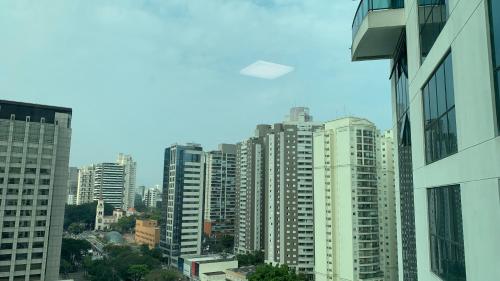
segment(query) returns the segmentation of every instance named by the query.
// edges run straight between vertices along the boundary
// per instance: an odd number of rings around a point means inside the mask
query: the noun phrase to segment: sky
[[[351,24],[358,2],[348,0],[71,0],[0,0],[0,99],[64,106],[73,108],[72,137],[70,165],[79,166],[102,162],[114,162],[120,152],[132,155],[138,164],[137,184],[149,186],[162,183],[163,151],[170,144],[192,142],[201,144],[206,151],[216,149],[219,143],[235,143],[252,136],[256,125],[281,122],[292,106],[308,106],[316,121],[327,121],[347,115],[368,118],[381,129],[388,129],[391,123],[389,61],[350,62],[350,49],[352,38]],[[294,71],[274,81],[240,75],[239,70],[258,60],[262,60],[292,66]]]

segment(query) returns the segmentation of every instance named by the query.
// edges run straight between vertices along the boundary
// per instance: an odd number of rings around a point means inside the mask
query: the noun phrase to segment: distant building
[[[94,165],[89,165],[91,166],[86,166],[79,169],[78,172],[77,196],[77,205],[80,205],[93,202],[94,200],[94,175],[95,169]]]
[[[144,199],[144,203],[146,207],[151,208],[155,208],[157,207],[157,203],[160,199],[161,201],[161,189],[160,191],[158,184],[156,187],[150,188],[145,191]]]
[[[196,254],[201,254],[201,243],[203,220],[202,222],[204,166],[204,154],[200,145],[192,144],[185,145],[173,145],[165,149],[164,168],[163,197],[160,245],[168,264],[177,267],[181,266],[179,259],[180,256]]]
[[[242,267],[231,269],[224,270],[226,274],[225,279],[227,281],[247,281],[250,274],[254,273],[256,269],[256,266],[244,266],[246,267]]]
[[[204,256],[198,255],[186,255],[179,258],[180,263],[179,270],[181,270],[185,276],[189,278],[189,280],[212,280],[219,280],[223,272],[228,269],[238,267],[238,261],[234,256],[230,257],[223,257],[219,255],[208,255]]]
[[[278,123],[271,126],[264,139],[265,171],[265,202],[264,207],[265,213],[265,256],[266,262],[276,265],[286,265],[305,275],[309,278],[313,278],[314,272],[314,243],[313,154],[313,132],[323,126],[318,123],[314,123],[308,108],[292,108],[288,117],[283,123]]]
[[[123,204],[124,192],[124,166],[117,163],[99,163],[94,166],[94,193],[93,191],[94,200],[98,200],[102,193],[102,198],[106,203],[111,205],[115,208],[121,208]]]
[[[69,170],[68,182],[67,187],[67,204],[70,205],[76,205],[77,196],[78,180],[78,168],[74,167],[70,167]]]
[[[136,195],[140,196],[141,201],[145,200],[144,199],[145,191],[146,191],[146,187],[143,185],[138,187],[137,187],[136,191]]]
[[[130,208],[134,208],[135,201],[136,185],[136,168],[137,164],[130,155],[127,155],[120,153],[118,157],[117,163],[123,166],[124,170],[123,193],[123,200],[122,209],[127,210]]]
[[[235,230],[235,253],[244,254],[264,250],[264,231],[265,213],[264,206],[265,184],[264,138],[270,126],[266,125],[258,125],[256,131],[255,136],[237,144],[236,155],[236,207]]]
[[[158,224],[156,220],[141,220],[137,219],[135,227],[135,242],[138,244],[144,244],[148,245],[150,249],[154,248],[159,244],[160,238],[160,229]]]
[[[326,122],[325,128],[314,133],[315,227],[315,281],[369,280],[374,281],[397,281],[396,238],[396,226],[394,168],[392,149],[392,131],[380,135],[374,124],[365,119],[349,117]]]
[[[204,206],[204,233],[210,237],[219,237],[225,235],[234,235],[235,214],[236,202],[236,145],[228,144],[221,144],[217,150],[206,153],[206,164]]]
[[[98,203],[96,209],[96,213],[95,226],[94,230],[98,231],[102,231],[109,230],[111,225],[111,224],[119,222],[117,221],[124,216],[126,216],[126,212],[119,208],[116,208],[113,212],[112,216],[106,216],[104,212],[104,200],[101,198],[97,200]]]
[[[72,130],[71,125],[72,109],[0,100],[0,233],[0,280],[58,280],[65,205],[68,185],[68,168]]]

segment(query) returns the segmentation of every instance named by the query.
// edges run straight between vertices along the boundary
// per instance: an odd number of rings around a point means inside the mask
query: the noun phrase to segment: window
[[[455,114],[452,57],[450,52],[422,89],[424,116],[425,146],[426,160],[427,164],[437,161],[457,152],[457,134]]]
[[[497,123],[500,130],[500,16],[498,12],[494,13],[493,11],[497,11],[500,9],[500,2],[493,0],[489,0],[489,6],[491,27],[491,39],[493,46],[492,45],[493,65],[494,74],[496,97],[497,119]]]
[[[427,56],[439,35],[446,23],[449,12],[448,9],[448,0],[419,0],[419,11],[418,11],[420,31],[420,39],[421,61],[423,62]]]
[[[428,197],[428,211],[430,244],[430,248],[431,270],[445,281],[450,280],[457,281],[466,280],[466,276],[464,252],[461,205],[460,185],[452,186],[440,187],[429,189],[427,193]]]

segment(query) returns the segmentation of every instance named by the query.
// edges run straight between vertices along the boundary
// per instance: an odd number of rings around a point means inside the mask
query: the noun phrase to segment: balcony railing
[[[395,9],[404,8],[404,0],[361,0],[356,12],[352,25],[352,33],[353,41],[363,21],[370,11],[380,10]]]

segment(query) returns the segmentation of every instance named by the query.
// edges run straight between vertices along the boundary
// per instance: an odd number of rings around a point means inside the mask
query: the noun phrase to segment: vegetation
[[[67,230],[72,223],[82,224],[85,230],[92,230],[94,226],[96,213],[97,201],[94,202],[80,205],[66,205],[65,212],[64,225],[64,229]],[[113,206],[105,203],[105,215],[112,215],[113,210]]]
[[[79,234],[85,231],[85,224],[83,223],[72,223],[68,226],[67,231],[73,234]]]
[[[305,276],[301,274],[297,275],[294,270],[289,268],[285,265],[275,267],[270,265],[261,265],[257,266],[256,271],[249,276],[248,280],[251,281],[304,281],[306,280]]]
[[[111,225],[111,229],[121,233],[130,233],[135,227],[136,216],[125,216],[121,218],[117,222]]]
[[[85,263],[87,272],[91,281],[134,281],[143,280],[151,271],[160,269],[161,265],[160,261],[151,255],[135,251],[129,246],[106,246],[105,249],[106,255],[102,260],[92,261],[86,261]]]
[[[234,248],[234,236],[230,236],[229,235],[219,238],[210,238],[206,236],[204,236],[205,246],[204,248],[208,248],[208,253],[232,253]]]
[[[185,280],[185,279],[181,273],[175,270],[171,269],[167,270],[163,269],[159,270],[153,270],[145,276],[144,281],[178,281]]]
[[[68,273],[75,272],[81,269],[83,265],[84,259],[88,252],[91,248],[91,244],[85,240],[80,240],[65,238],[62,239],[61,256],[61,261],[60,270],[63,274],[67,275]]]
[[[238,254],[237,257],[238,262],[239,266],[259,265],[263,264],[264,262],[264,252],[260,251],[255,251],[254,253],[244,254]]]

